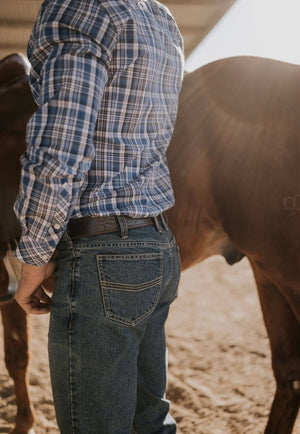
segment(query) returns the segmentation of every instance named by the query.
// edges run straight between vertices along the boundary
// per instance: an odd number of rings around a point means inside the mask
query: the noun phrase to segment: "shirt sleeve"
[[[57,8],[45,13],[46,18],[40,17],[33,33],[30,59],[38,64],[38,59],[42,59],[40,70],[33,68],[34,78],[39,80],[39,90],[36,97],[39,108],[27,124],[26,150],[21,159],[22,168],[19,194],[15,202],[14,209],[22,229],[22,234],[15,256],[23,262],[39,266],[47,263],[52,255],[68,223],[77,200],[78,194],[95,153],[93,142],[93,136],[100,104],[108,78],[108,68],[116,36],[116,30],[103,10],[92,11],[94,15],[89,15],[84,7],[81,14],[80,9],[86,3],[90,5],[93,1],[66,0],[54,2]]]

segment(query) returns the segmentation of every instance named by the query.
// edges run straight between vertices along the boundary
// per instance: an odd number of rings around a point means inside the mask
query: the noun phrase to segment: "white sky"
[[[221,58],[242,55],[251,55],[263,57],[267,57],[292,63],[300,64],[300,0],[237,0],[236,2],[193,52],[186,61],[186,70],[191,71],[201,66]]]

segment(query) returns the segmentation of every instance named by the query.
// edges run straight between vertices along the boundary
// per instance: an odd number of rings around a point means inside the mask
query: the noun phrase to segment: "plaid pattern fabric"
[[[183,62],[182,39],[177,26],[168,9],[156,0],[44,0],[28,44],[28,57],[32,66],[30,81],[33,95],[39,107],[28,123],[26,150],[21,159],[22,165],[20,191],[15,203],[15,211],[22,227],[22,234],[16,254],[21,261],[35,265],[42,265],[48,262],[70,218],[99,215],[128,215],[134,217],[155,216],[173,205],[174,199],[165,155],[174,127],[183,75]]]

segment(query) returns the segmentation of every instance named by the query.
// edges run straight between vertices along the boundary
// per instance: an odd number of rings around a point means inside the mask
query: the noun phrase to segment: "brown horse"
[[[19,157],[24,150],[25,143],[24,139],[26,123],[36,109],[35,103],[33,101],[28,84],[29,65],[25,58],[19,55],[11,55],[0,61],[0,187],[1,214],[0,219],[0,298],[2,319],[4,331],[5,360],[8,371],[13,379],[15,384],[16,401],[17,407],[16,428],[14,432],[20,434],[27,433],[33,424],[34,418],[29,396],[27,371],[28,359],[28,333],[27,318],[24,312],[14,300],[8,303],[11,296],[8,292],[8,276],[2,259],[7,252],[9,242],[20,235],[20,229],[13,212],[13,203],[19,187],[20,167]]]
[[[214,254],[222,254],[229,263],[234,263],[244,255],[248,257],[254,272],[266,327],[271,345],[273,369],[278,386],[265,433],[287,434],[291,432],[298,412],[300,400],[300,228],[300,128],[299,124],[300,108],[300,67],[276,61],[256,58],[240,57],[221,60],[207,65],[185,77],[180,100],[179,112],[173,137],[168,152],[169,163],[176,199],[176,206],[169,211],[169,222],[179,244],[183,268]]]
[[[180,99],[178,116],[173,137],[168,152],[168,159],[177,203],[168,213],[169,223],[178,241],[183,269],[213,254],[222,254],[230,265],[247,255],[253,268],[272,351],[273,366],[277,389],[265,433],[272,434],[291,434],[299,408],[300,396],[300,280],[299,272],[300,256],[300,243],[297,237],[300,227],[300,173],[298,169],[300,150],[298,143],[300,132],[298,124],[299,115],[300,67],[265,59],[240,57],[215,62],[185,76]],[[5,212],[9,213],[16,193],[19,177],[19,155],[24,149],[24,130],[26,121],[36,108],[29,91],[26,67],[21,81],[16,80],[14,61],[18,58],[14,55],[5,59],[0,65],[0,75],[4,64],[11,68],[6,80],[13,80],[0,95],[0,133],[2,138],[1,151],[5,153],[5,171],[15,168],[11,178],[4,172],[0,190],[5,192]],[[18,412],[15,433],[26,433],[33,421],[26,387],[25,374],[27,362],[27,337],[25,315],[12,303],[1,308],[5,332],[6,363],[16,385]],[[2,266],[2,293],[7,287],[7,275]],[[11,214],[0,221],[1,227],[10,226]],[[25,111],[18,105],[21,93]],[[15,233],[4,231],[14,238],[18,235],[18,226]],[[7,245],[8,236],[2,241]],[[19,89],[14,87],[20,81]]]

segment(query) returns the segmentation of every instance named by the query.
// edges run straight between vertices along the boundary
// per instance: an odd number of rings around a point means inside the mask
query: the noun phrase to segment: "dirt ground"
[[[169,379],[168,396],[172,403],[172,413],[177,421],[179,434],[258,434],[263,432],[275,387],[270,364],[270,351],[251,270],[246,259],[230,268],[221,257],[213,257],[183,273],[181,281],[179,297],[173,305],[167,326],[169,353]],[[30,389],[36,413],[35,433],[39,434],[46,433],[59,433],[56,424],[50,385],[46,346],[48,317],[33,317],[31,321],[31,344]],[[13,426],[16,408],[13,387],[1,356],[0,361],[0,433],[8,433]],[[300,415],[294,430],[294,434],[300,434]],[[0,330],[0,348],[3,348],[2,328]]]

